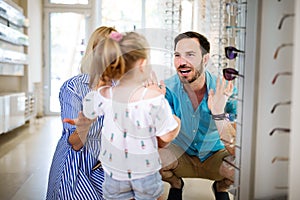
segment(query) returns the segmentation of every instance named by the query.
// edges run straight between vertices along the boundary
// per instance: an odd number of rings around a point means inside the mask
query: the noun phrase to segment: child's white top
[[[173,117],[171,109],[163,94],[150,99],[143,99],[147,89],[144,90],[140,100],[135,102],[123,103],[114,101],[113,98],[106,98],[100,94],[101,87],[98,92],[96,91],[92,92],[85,97],[83,104],[83,111],[84,115],[91,118],[95,118],[99,114],[104,114],[104,119],[101,140],[101,149],[99,158],[105,171],[113,178],[119,180],[130,180],[144,177],[158,171],[161,167],[161,163],[158,151],[157,140],[156,136],[161,136],[175,129],[178,125],[177,121]],[[110,97],[113,97],[112,92],[112,88],[110,88]]]

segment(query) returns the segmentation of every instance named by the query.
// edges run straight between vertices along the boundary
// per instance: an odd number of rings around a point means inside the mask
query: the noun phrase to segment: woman
[[[99,152],[99,146],[101,130],[102,126],[103,116],[99,116],[94,122],[89,130],[76,130],[76,126],[68,123],[63,123],[63,129],[61,138],[58,142],[56,150],[54,154],[49,174],[48,187],[46,199],[48,200],[53,199],[81,199],[79,200],[85,199],[94,200],[103,199],[102,194],[102,183],[104,178],[103,169],[101,168],[92,169],[97,163],[97,159]],[[88,74],[93,53],[92,53],[95,46],[112,32],[117,30],[111,27],[105,27],[104,26],[96,29],[91,36],[88,43],[86,51],[81,64],[81,74],[71,78],[64,83],[60,90],[59,96],[61,107],[61,118],[64,119],[68,118],[73,119],[81,116],[82,105],[82,101],[86,94],[90,92],[89,83],[89,78]]]

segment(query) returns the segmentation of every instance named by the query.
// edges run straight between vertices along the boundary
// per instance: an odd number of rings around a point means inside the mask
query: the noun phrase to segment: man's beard
[[[191,80],[187,81],[190,83],[193,83],[195,81],[199,78],[203,71],[203,68],[200,73],[199,69],[198,71],[197,69],[196,72],[195,76],[193,76]]]
[[[195,81],[200,77],[204,70],[203,62],[201,60],[200,68],[198,71],[195,67],[195,74],[192,78],[192,79],[187,82],[192,83]]]

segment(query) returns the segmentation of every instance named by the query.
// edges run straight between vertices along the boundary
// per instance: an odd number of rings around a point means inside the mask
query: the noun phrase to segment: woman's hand
[[[66,118],[62,121],[76,126],[76,130],[71,134],[69,138],[69,142],[72,146],[74,150],[79,150],[84,144],[91,125],[96,119],[92,120],[89,119],[85,117],[81,111],[78,114],[78,118],[74,119],[70,119]]]

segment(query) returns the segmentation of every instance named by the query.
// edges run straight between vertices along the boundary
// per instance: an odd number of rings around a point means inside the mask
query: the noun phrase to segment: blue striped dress
[[[102,200],[102,185],[104,178],[103,168],[99,168],[95,170],[91,170],[96,163],[100,149],[100,136],[103,120],[103,116],[97,118],[97,121],[93,123],[88,134],[87,140],[83,148],[78,151],[73,150],[71,145],[69,144],[68,139],[71,133],[75,130],[75,126],[71,125],[67,123],[63,123],[62,135],[57,145],[53,158],[49,174],[48,187],[46,198],[48,200]],[[61,119],[68,118],[72,119],[77,118],[78,112],[82,110],[82,101],[85,96],[90,90],[88,86],[89,78],[87,74],[80,74],[68,80],[61,86],[59,96],[61,107]]]

